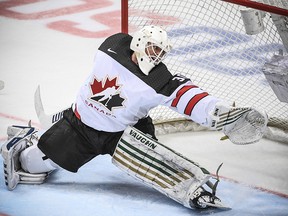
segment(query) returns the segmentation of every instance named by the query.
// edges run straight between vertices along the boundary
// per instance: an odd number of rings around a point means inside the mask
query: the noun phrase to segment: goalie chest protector
[[[78,94],[76,102],[76,108],[83,123],[97,130],[112,132],[123,131],[129,126],[135,125],[139,119],[146,117],[151,109],[159,105],[167,106],[183,114],[185,108],[193,95],[193,91],[198,94],[203,92],[201,89],[193,85],[188,78],[178,75],[172,75],[164,64],[161,63],[152,69],[148,76],[142,73],[140,69],[131,59],[133,51],[130,48],[131,36],[120,33],[106,39],[99,48],[95,58],[92,72],[82,86]],[[184,102],[176,103],[174,107],[171,107],[171,103],[177,96],[177,90],[186,85],[193,86],[188,98],[182,97]],[[203,113],[203,107],[199,107],[199,112],[193,116],[204,118],[199,121],[205,121],[206,113]],[[203,95],[208,99],[208,92]],[[188,104],[188,108],[194,107]],[[193,105],[197,103],[192,101]]]

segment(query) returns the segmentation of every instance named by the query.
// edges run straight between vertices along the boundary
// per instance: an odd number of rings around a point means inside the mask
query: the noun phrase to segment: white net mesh
[[[251,106],[267,111],[269,118],[269,124],[288,130],[288,103],[280,102],[266,80],[262,70],[264,63],[281,50],[285,52],[283,44],[269,13],[266,13],[263,19],[265,30],[255,35],[246,35],[240,11],[241,6],[217,0],[144,0],[129,0],[129,34],[143,26],[153,24],[161,26],[167,30],[173,45],[173,49],[170,55],[165,60],[165,62],[172,73],[180,73],[190,78],[194,83],[207,91],[211,94],[229,101],[231,104],[235,101],[237,106]],[[184,117],[164,107],[157,107],[150,112],[151,116],[156,124],[158,122],[172,121]],[[275,2],[282,6],[286,1],[270,1],[276,6]]]

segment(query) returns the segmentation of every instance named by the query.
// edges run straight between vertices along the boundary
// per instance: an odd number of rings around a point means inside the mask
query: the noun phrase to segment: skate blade
[[[226,205],[221,202],[222,203],[213,203],[215,204],[203,201],[202,203],[201,201],[201,204],[206,205],[210,207],[218,208],[221,209],[225,210],[229,210],[232,208]]]

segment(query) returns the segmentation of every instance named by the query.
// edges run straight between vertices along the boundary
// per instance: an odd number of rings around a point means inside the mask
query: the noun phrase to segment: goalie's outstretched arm
[[[166,105],[170,106],[174,110],[189,117],[192,120],[202,125],[215,130],[222,131],[234,144],[247,144],[259,141],[263,136],[267,126],[268,119],[266,113],[251,107],[235,107],[222,100],[207,93],[197,86],[193,85],[191,81],[189,81],[184,84],[179,86],[169,99]]]

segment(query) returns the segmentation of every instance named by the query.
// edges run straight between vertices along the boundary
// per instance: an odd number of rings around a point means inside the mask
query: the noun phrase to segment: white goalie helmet
[[[131,42],[130,47],[135,53],[138,63],[139,67],[144,74],[148,75],[152,68],[159,64],[166,56],[170,51],[172,47],[170,42],[168,38],[167,32],[161,28],[157,26],[147,26],[141,29],[133,35],[133,38]]]

